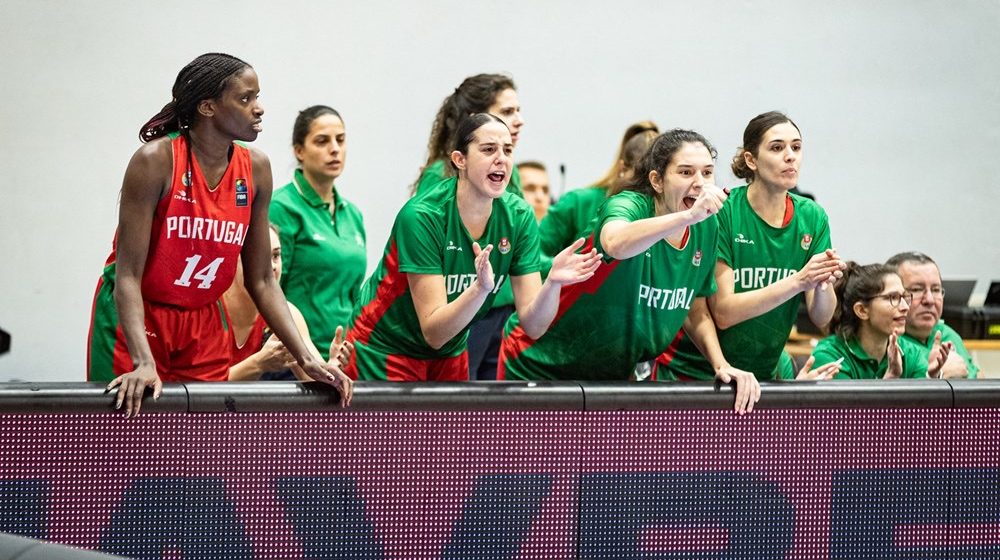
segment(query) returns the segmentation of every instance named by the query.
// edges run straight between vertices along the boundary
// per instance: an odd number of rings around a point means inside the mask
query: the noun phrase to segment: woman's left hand
[[[315,360],[311,360],[300,366],[311,379],[332,385],[338,389],[341,397],[340,402],[342,407],[349,407],[353,396],[353,382],[348,376],[343,373],[338,365],[331,363],[326,363]]]
[[[941,332],[937,332],[931,349],[928,358],[928,366],[927,375],[931,378],[937,378],[941,376],[941,371],[953,349],[953,343],[949,342],[941,344]]]
[[[902,352],[898,342],[898,334],[892,333],[889,338],[887,351],[888,355],[888,365],[887,370],[883,377],[885,379],[901,378],[903,365],[902,360]]]
[[[585,243],[585,238],[579,238],[572,244],[564,249],[552,259],[552,266],[547,277],[548,281],[558,285],[569,285],[585,281],[592,277],[600,265],[602,256],[594,249],[584,253],[576,253]]]
[[[759,383],[753,373],[738,369],[728,365],[717,370],[715,376],[716,380],[725,384],[735,381],[736,387],[736,395],[734,408],[737,413],[742,414],[752,411],[755,404],[759,401],[761,394],[761,389]]]

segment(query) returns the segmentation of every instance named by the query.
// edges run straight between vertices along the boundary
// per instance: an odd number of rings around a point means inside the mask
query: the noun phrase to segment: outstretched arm
[[[585,244],[585,239],[580,238],[560,252],[552,259],[552,266],[544,283],[540,281],[540,276],[537,272],[512,278],[516,306],[521,325],[527,335],[534,339],[540,338],[547,330],[555,316],[562,286],[585,281],[592,277],[600,264],[602,256],[594,249],[582,254],[575,253]]]
[[[302,339],[292,319],[287,302],[271,270],[268,212],[272,187],[271,169],[267,157],[258,151],[250,150],[253,156],[254,192],[249,228],[241,254],[244,268],[245,285],[260,313],[305,373],[312,379],[333,385],[340,390],[342,406],[349,406],[353,391],[353,382],[334,364],[327,364],[318,359]]]

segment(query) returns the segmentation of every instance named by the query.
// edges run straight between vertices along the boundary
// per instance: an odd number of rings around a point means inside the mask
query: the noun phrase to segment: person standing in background
[[[353,308],[367,268],[366,236],[362,215],[359,209],[345,198],[335,183],[344,170],[347,154],[347,141],[344,121],[336,109],[323,105],[315,105],[301,111],[295,121],[292,133],[293,151],[299,164],[290,183],[276,191],[270,206],[269,217],[278,229],[281,245],[282,264],[281,285],[288,299],[302,312],[314,344],[325,360],[329,359],[329,345],[339,327],[345,328],[350,324]]]
[[[640,121],[629,126],[623,136],[613,163],[604,175],[591,186],[562,193],[539,226],[540,245],[543,255],[552,256],[575,239],[588,234],[590,223],[596,217],[598,208],[604,203],[610,189],[617,185],[616,191],[620,191],[623,185],[630,180],[632,171],[646,150],[626,149],[629,142],[642,135],[646,141],[641,143],[634,142],[633,146],[648,147],[659,132],[657,125],[651,121]]]
[[[522,180],[522,190],[525,200],[531,205],[534,210],[536,222],[541,222],[547,213],[551,204],[550,181],[546,167],[542,163],[535,161],[522,161],[514,167],[519,170]]]

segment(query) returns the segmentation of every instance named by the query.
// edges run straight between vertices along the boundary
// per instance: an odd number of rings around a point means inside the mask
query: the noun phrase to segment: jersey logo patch
[[[692,261],[692,265],[695,266],[700,266],[702,260],[702,256],[703,256],[702,252],[700,249],[695,251]]]
[[[236,193],[235,203],[237,207],[244,207],[248,206],[248,191],[245,179],[240,178],[235,180],[235,189]]]
[[[754,240],[743,237],[745,236],[741,233],[738,233],[734,240],[735,243],[739,243],[753,245],[755,244]]]
[[[511,250],[511,246],[507,237],[502,237],[498,245],[498,249],[501,254],[507,254]]]
[[[455,245],[454,241],[449,240],[448,245],[445,249],[448,251],[462,251],[461,247]]]
[[[800,245],[803,250],[807,250],[810,248],[812,241],[812,236],[809,234],[804,234],[800,243]]]
[[[187,202],[191,204],[197,204],[196,200],[189,196],[187,192],[183,190],[179,190],[177,194],[174,195],[174,199],[183,201]]]
[[[192,183],[191,175],[191,171],[189,170],[182,175],[182,185],[185,187],[190,187]]]

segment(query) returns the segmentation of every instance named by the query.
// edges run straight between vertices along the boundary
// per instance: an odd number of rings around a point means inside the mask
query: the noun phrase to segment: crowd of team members
[[[715,184],[716,149],[695,131],[675,129],[661,133],[653,122],[639,122],[627,128],[611,169],[591,186],[566,193],[550,208],[544,166],[534,163],[513,166],[513,153],[523,125],[516,89],[510,77],[485,73],[466,79],[446,98],[433,124],[426,162],[394,224],[376,272],[366,280],[366,236],[360,212],[334,186],[346,163],[346,127],[338,111],[320,104],[301,111],[293,127],[292,144],[299,165],[290,182],[273,194],[268,158],[246,145],[262,131],[257,74],[247,63],[228,55],[207,53],[180,71],[169,103],[140,130],[144,144],[129,162],[122,188],[118,232],[95,296],[88,352],[88,378],[108,381],[128,415],[137,413],[147,386],[157,398],[165,381],[310,378],[335,385],[348,406],[354,379],[404,381],[487,379],[555,380],[715,380],[736,385],[736,411],[750,411],[761,395],[758,380],[976,376],[977,369],[957,334],[940,321],[943,293],[937,264],[921,253],[900,253],[887,263],[862,266],[843,260],[833,247],[826,212],[811,199],[796,194],[803,142],[799,126],[778,111],[761,114],[750,121],[730,167],[747,184],[726,190]],[[813,323],[831,332],[800,369],[783,349],[802,301]]]

